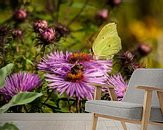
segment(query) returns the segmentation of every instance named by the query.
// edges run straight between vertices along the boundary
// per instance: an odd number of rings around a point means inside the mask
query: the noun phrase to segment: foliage
[[[0,83],[0,88],[2,88],[5,82],[5,78],[12,72],[12,69],[14,65],[12,64],[13,63],[9,64],[4,67],[0,69],[0,80],[1,78]]]
[[[31,102],[37,98],[43,95],[41,93],[31,92],[22,92],[20,93],[16,94],[18,95],[13,96],[11,100],[6,104],[0,108],[0,113],[4,113],[6,111],[11,107],[21,105],[27,104]]]
[[[14,124],[8,123],[6,123],[2,126],[0,126],[0,130],[19,130]]]

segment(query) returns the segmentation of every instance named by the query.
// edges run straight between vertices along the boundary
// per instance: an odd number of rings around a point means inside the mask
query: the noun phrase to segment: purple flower
[[[39,20],[35,21],[33,25],[34,31],[39,33],[46,29],[47,27],[48,29],[48,22],[45,20]]]
[[[55,52],[51,53],[45,57],[42,58],[42,60],[38,65],[38,67],[40,70],[49,71],[52,69],[50,68],[61,68],[63,66],[69,66],[69,63],[67,61],[68,57],[71,53],[68,52],[64,53],[61,51],[62,52],[53,51]]]
[[[0,88],[0,93],[8,100],[18,93],[21,92],[31,91],[37,87],[40,86],[41,82],[41,81],[38,75],[24,72],[18,72],[20,73],[16,73],[11,75],[6,78],[5,84],[3,88],[1,90]]]
[[[107,80],[107,76],[106,76],[108,71],[111,71],[112,62],[110,61],[96,60],[90,55],[86,53],[75,53],[65,52],[67,53],[53,51],[55,52],[49,54],[48,56],[43,58],[42,60],[43,61],[38,64],[38,68],[47,72],[45,76],[49,86],[57,91],[61,94],[65,93],[71,97],[77,97],[79,100],[84,98],[88,99],[92,99],[93,97],[94,87],[88,84],[89,83],[93,82],[102,84],[103,83]]]
[[[112,61],[110,60],[99,60],[93,59],[93,56],[89,54],[85,53],[73,53],[69,54],[67,61],[68,62],[73,64],[75,63],[79,63],[84,64],[82,65],[86,68],[92,69],[96,69],[99,68],[97,69],[102,70],[106,72],[110,72],[111,70],[112,65]]]
[[[110,60],[96,60],[90,55],[86,53],[73,53],[67,52],[65,53],[61,52],[57,52],[55,51],[52,53],[41,59],[43,60],[38,64],[38,67],[40,70],[49,71],[53,68],[60,68],[64,66],[72,66],[72,65],[77,63],[81,64],[87,69],[97,69],[97,68],[102,71],[106,73],[109,72],[111,72],[112,66],[112,61]]]
[[[50,73],[45,75],[46,79],[48,82],[48,86],[57,91],[61,94],[66,93],[68,96],[77,98],[80,100],[85,98],[88,99],[93,99],[94,87],[87,83],[95,82],[96,83],[103,83],[105,82],[107,78],[103,72],[102,71],[98,71],[98,68],[94,69],[87,69],[82,66],[82,64],[76,64],[70,67],[66,66],[56,70],[57,69],[51,70],[54,71]]]
[[[15,11],[13,15],[14,19],[19,22],[23,22],[27,17],[27,13],[26,10],[22,9],[19,9]]]
[[[126,91],[127,85],[127,84],[124,80],[121,74],[120,73],[115,75],[109,76],[108,77],[107,82],[110,86],[114,86],[115,87],[115,91],[117,95],[118,98],[120,98],[120,101],[122,99]]]

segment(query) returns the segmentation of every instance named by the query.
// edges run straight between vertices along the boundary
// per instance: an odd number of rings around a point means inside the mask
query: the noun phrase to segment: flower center
[[[92,56],[88,54],[84,53],[74,53],[68,56],[68,58],[69,62],[72,63],[81,62],[86,61],[90,61],[92,58]]]
[[[65,79],[68,81],[76,82],[77,81],[81,81],[79,80],[83,79],[84,75],[83,77],[83,66],[80,64],[76,64],[78,65],[75,65],[72,67],[70,72],[68,72]]]

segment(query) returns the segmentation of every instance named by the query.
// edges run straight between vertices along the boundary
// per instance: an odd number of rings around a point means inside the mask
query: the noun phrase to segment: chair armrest
[[[102,84],[94,83],[89,83],[92,85],[96,87],[102,87],[100,88],[105,87],[110,89],[114,89],[114,87],[106,84]]]
[[[142,86],[138,86],[137,89],[142,89],[148,91],[156,91],[163,92],[163,89],[162,88],[154,87]]]
[[[105,87],[109,89],[109,93],[111,97],[111,100],[115,101],[119,100],[117,98],[117,96],[115,92],[114,87],[106,84],[102,84],[92,83],[90,84],[96,87],[95,89],[94,100],[100,100],[101,98],[101,88],[104,87]]]
[[[145,90],[144,101],[143,109],[142,124],[145,123],[143,124],[148,124],[150,117],[151,110],[152,96],[153,91],[157,91],[157,94],[160,105],[161,111],[163,115],[163,101],[162,103],[163,97],[163,89],[156,87],[141,86],[136,87],[139,89],[141,89]]]

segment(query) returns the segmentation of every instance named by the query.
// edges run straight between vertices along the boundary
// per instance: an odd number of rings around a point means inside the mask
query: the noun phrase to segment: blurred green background
[[[50,26],[54,26],[58,23],[65,25],[70,31],[69,35],[59,40],[57,44],[57,49],[65,51],[81,51],[90,52],[92,42],[97,34],[100,28],[104,25],[109,22],[116,22],[118,26],[118,31],[121,38],[123,47],[122,51],[133,50],[142,44],[147,44],[153,50],[150,54],[140,60],[146,67],[150,67],[159,68],[163,66],[163,31],[162,33],[163,19],[162,15],[163,9],[163,0],[122,0],[124,1],[118,0],[0,0],[0,24],[3,25],[3,24],[8,25],[12,28],[19,28],[23,30],[23,39],[14,41],[9,40],[9,44],[5,45],[6,50],[10,51],[5,53],[5,61],[1,60],[1,64],[5,64],[13,61],[17,63],[17,67],[21,70],[31,70],[33,64],[34,58],[40,50],[40,48],[34,46],[35,42],[33,39],[35,39],[35,35],[32,29],[32,25],[35,19],[43,19],[47,20]],[[14,11],[19,8],[27,9],[28,17],[24,23],[14,25],[16,24],[11,20]],[[56,48],[52,46],[48,46],[45,53],[55,49]],[[20,50],[16,53],[15,46],[19,46]],[[105,11],[107,10],[107,13],[101,14],[100,12]],[[120,5],[118,2],[120,1]]]

